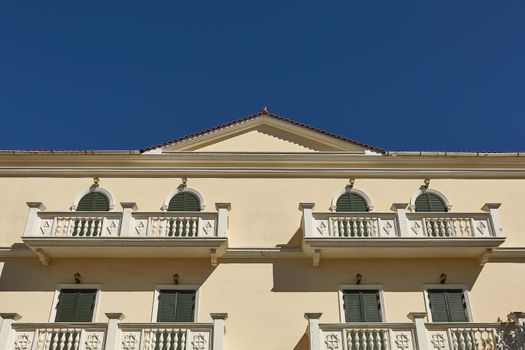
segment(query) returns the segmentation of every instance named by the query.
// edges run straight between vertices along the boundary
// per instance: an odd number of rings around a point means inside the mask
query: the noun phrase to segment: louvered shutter
[[[463,291],[459,290],[450,290],[446,292],[448,309],[449,311],[449,316],[450,322],[466,322],[468,321],[466,313],[466,305]]]
[[[336,206],[336,212],[364,212],[369,211],[365,200],[359,195],[355,193],[346,192],[337,199]]]
[[[99,192],[91,192],[82,197],[77,206],[77,211],[109,211],[109,199],[103,194]]]
[[[463,290],[429,290],[428,293],[429,301],[433,322],[467,322],[468,320],[466,313],[466,305]]]
[[[361,291],[362,307],[363,312],[364,322],[381,322],[379,299],[378,292],[376,291]]]
[[[344,307],[345,319],[346,322],[363,322],[363,317],[361,313],[361,309],[360,296],[358,291],[344,291],[343,296]]]
[[[177,304],[175,319],[176,322],[193,322],[194,320],[195,295],[195,292],[191,291],[184,291],[178,293]]]
[[[186,291],[164,290],[159,292],[159,298],[157,318],[157,322],[194,322],[195,298],[195,291]]]
[[[59,297],[59,301],[57,305],[57,310],[55,320],[55,322],[91,322],[93,318],[93,314],[97,290],[61,290]]]
[[[423,193],[416,198],[415,204],[416,208],[416,212],[448,212],[445,204],[439,197],[434,194],[430,193]]]
[[[345,322],[381,322],[382,320],[379,298],[379,294],[377,290],[347,290],[343,292],[343,298],[345,318]]]
[[[200,203],[198,198],[194,195],[190,193],[186,192],[181,192],[174,196],[170,201],[168,207],[168,211],[200,211]]]
[[[431,311],[432,317],[433,322],[449,322],[446,303],[446,299],[445,292],[441,290],[429,290],[428,293],[429,302]]]

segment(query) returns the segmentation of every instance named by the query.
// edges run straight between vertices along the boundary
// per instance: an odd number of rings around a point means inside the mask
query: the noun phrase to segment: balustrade
[[[525,320],[522,313],[513,313],[509,315],[509,319],[516,319],[511,322],[489,323],[424,323],[425,313],[412,313],[408,315],[413,319],[413,323],[353,323],[319,324],[320,313],[310,313],[304,315],[308,320],[308,335],[310,339],[310,350],[441,350],[525,350]]]

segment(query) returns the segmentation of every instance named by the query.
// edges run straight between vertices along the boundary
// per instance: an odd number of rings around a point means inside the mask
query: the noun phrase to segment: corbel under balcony
[[[22,238],[24,242],[37,256],[42,263],[47,266],[52,258],[84,257],[187,258],[208,258],[215,267],[219,257],[223,255],[227,248],[228,212],[230,207],[229,203],[216,203],[217,212],[139,212],[135,203],[121,203],[123,212],[46,212],[44,204],[37,202],[27,203],[29,207],[28,219]]]
[[[483,212],[469,213],[446,212],[442,213],[432,212],[424,213],[406,212],[407,203],[393,204],[391,212],[348,212],[313,212],[314,203],[300,203],[300,209],[304,212],[301,225],[304,233],[302,244],[303,251],[313,259],[314,266],[318,266],[322,258],[477,258],[481,265],[488,261],[490,253],[504,242],[498,210],[500,204],[488,203],[482,207]]]

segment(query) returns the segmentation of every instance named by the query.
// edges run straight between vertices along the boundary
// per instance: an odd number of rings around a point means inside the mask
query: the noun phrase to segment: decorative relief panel
[[[326,220],[318,220],[316,221],[317,225],[317,234],[320,236],[324,236],[322,237],[328,236],[328,221]]]
[[[140,333],[123,333],[121,344],[122,344],[122,350],[138,350],[140,337]]]
[[[139,236],[146,236],[147,230],[147,226],[148,220],[139,220],[135,219],[135,228],[134,233]]]
[[[14,350],[30,350],[31,348],[32,343],[34,334],[32,333],[21,333],[16,336],[14,344]]]
[[[104,333],[100,332],[89,332],[91,333],[86,333],[84,345],[86,350],[101,350],[102,348]]]
[[[52,227],[54,219],[43,219],[41,220],[40,229],[40,233],[44,236],[50,236],[51,234]]]
[[[202,233],[203,232],[205,236],[215,236],[215,220],[205,220],[203,218],[199,224],[202,229]]]
[[[192,350],[206,350],[208,349],[209,339],[209,334],[207,333],[194,333],[192,332],[191,340],[191,344]]]
[[[342,350],[342,342],[341,333],[337,332],[324,332],[323,335],[324,335],[323,340],[324,349],[329,350]]]
[[[117,236],[118,234],[120,220],[114,219],[116,220],[108,219],[106,223],[106,226],[105,231],[103,234],[103,236]]]
[[[415,236],[423,236],[424,233],[423,228],[421,221],[417,220],[419,221],[412,221],[411,225],[411,229]]]
[[[444,331],[431,331],[430,333],[429,331],[430,341],[433,350],[447,350],[449,349],[448,344],[448,337],[446,332]]]
[[[389,237],[391,236],[395,236],[395,231],[394,226],[395,228],[395,224],[394,220],[380,220],[381,225],[382,227],[382,231],[380,234],[380,236],[385,236]]]

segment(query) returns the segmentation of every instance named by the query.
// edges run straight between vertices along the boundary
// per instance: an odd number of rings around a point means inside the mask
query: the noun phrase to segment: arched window
[[[447,212],[447,206],[445,202],[438,196],[434,193],[424,192],[417,197],[415,201],[415,212]]]
[[[337,200],[336,205],[336,212],[368,212],[368,206],[366,200],[360,195],[354,192],[349,192],[347,191],[340,196]]]
[[[201,205],[200,201],[198,197],[192,193],[188,192],[180,192],[172,197],[168,205],[167,210],[170,211],[201,211]]]
[[[92,191],[83,196],[78,202],[76,206],[76,211],[110,211],[110,201],[108,197],[103,193],[96,191]]]

